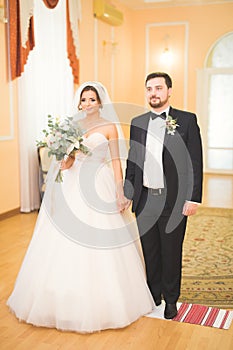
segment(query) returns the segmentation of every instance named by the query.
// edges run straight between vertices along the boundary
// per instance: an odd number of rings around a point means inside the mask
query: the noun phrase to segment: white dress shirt
[[[163,163],[162,164],[163,146],[166,128],[166,121],[159,117],[153,120],[150,117],[148,128],[146,144],[145,160],[144,165],[144,169],[143,186],[150,188],[164,188]],[[169,111],[170,106],[168,108],[159,114],[165,112],[167,116]]]

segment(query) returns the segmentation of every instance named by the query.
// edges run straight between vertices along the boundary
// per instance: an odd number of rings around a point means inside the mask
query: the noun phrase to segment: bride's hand
[[[119,212],[122,213],[130,207],[131,201],[124,195],[123,184],[121,180],[116,186],[116,192],[117,204]]]
[[[60,164],[60,169],[63,170],[69,169],[73,164],[75,159],[76,158],[72,156],[68,156],[67,158],[62,160]]]
[[[122,196],[118,196],[117,199],[117,205],[120,212],[122,213],[129,208],[129,207],[131,203],[132,202],[123,195]]]

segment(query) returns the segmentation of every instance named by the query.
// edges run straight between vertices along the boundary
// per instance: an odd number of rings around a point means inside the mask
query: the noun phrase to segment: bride
[[[64,330],[88,333],[111,328],[120,328],[126,326],[152,311],[154,303],[146,282],[144,264],[135,219],[127,208],[128,204],[123,192],[121,154],[125,147],[123,136],[115,111],[104,86],[97,82],[87,82],[80,86],[75,96],[76,118],[84,131],[83,142],[90,150],[89,156],[78,151],[75,158],[69,157],[60,163],[63,174],[63,182],[58,184],[54,181],[58,165],[53,161],[49,173],[45,193],[32,238],[15,283],[14,289],[6,303],[18,319],[37,326],[51,327]]]

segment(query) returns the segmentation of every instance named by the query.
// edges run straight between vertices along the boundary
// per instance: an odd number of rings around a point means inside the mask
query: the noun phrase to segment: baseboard
[[[0,214],[0,221],[11,217],[20,213],[20,208],[15,208],[15,209],[8,211],[4,213]]]

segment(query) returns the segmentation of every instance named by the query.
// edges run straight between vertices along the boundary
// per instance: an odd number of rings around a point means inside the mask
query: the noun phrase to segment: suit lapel
[[[141,134],[141,140],[140,140],[142,145],[146,146],[146,141],[148,129],[148,127],[150,116],[150,112],[149,112],[145,115],[144,116],[142,120],[142,124],[141,127],[143,132]]]

